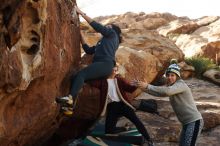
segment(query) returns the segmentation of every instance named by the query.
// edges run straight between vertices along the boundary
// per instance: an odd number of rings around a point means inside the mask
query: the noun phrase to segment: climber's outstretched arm
[[[82,16],[90,25],[92,28],[93,26],[93,29],[100,33],[104,36],[108,37],[112,35],[113,33],[114,35],[114,30],[110,27],[103,26],[102,24],[98,23],[88,16],[83,12],[76,6],[75,7],[75,8],[78,14]]]
[[[82,16],[89,24],[94,20],[85,14],[87,13],[82,12],[76,5],[75,8],[78,14]]]

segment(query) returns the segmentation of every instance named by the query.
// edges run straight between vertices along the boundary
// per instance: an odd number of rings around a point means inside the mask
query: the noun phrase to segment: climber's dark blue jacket
[[[101,33],[103,37],[101,38],[95,46],[91,47],[90,48],[87,44],[83,44],[82,46],[84,50],[87,54],[94,54],[93,62],[111,61],[115,61],[115,55],[117,48],[118,50],[119,43],[119,39],[117,33],[111,28],[109,28],[98,23],[94,21],[93,20],[90,24],[97,32]]]

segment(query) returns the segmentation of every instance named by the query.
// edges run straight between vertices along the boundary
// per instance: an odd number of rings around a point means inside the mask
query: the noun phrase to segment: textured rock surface
[[[187,79],[194,76],[195,72],[195,68],[194,67],[189,65],[184,62],[182,62],[178,63],[178,64],[181,69],[181,78],[183,79]]]
[[[51,134],[57,126],[58,121],[56,119],[58,108],[54,101],[55,97],[66,94],[68,89],[68,82],[64,83],[65,79],[77,66],[80,60],[79,39],[78,18],[72,9],[76,2],[66,1],[52,1],[42,0],[38,1],[26,0],[19,1],[15,0],[2,0],[0,7],[0,146],[16,146],[37,144],[37,142],[41,142]]]
[[[160,62],[163,66],[163,67],[167,67],[166,66],[172,58],[176,58],[179,61],[183,60],[184,55],[183,54],[183,53],[173,42],[166,38],[160,35],[155,31],[150,30],[140,29],[138,27],[134,29],[126,29],[123,31],[124,35],[123,34],[124,39],[122,45],[128,47],[134,48],[136,50],[142,50],[146,52],[148,52],[155,56]]]
[[[210,81],[215,83],[219,85],[220,85],[220,71],[219,70],[211,69],[209,70],[208,70],[204,73],[203,74],[204,77]]]
[[[139,29],[145,28],[146,29],[155,29],[159,27],[160,26],[164,25],[173,20],[177,19],[177,17],[169,13],[154,13],[146,14],[143,12],[139,13],[127,12],[127,13],[120,15],[115,15],[104,17],[100,17],[94,18],[98,21],[104,24],[110,23],[114,23],[118,24],[121,28],[125,29],[126,28],[135,28],[139,27]]]
[[[136,78],[140,78],[138,79],[149,81],[149,82],[153,80],[158,73],[161,66],[161,65],[158,59],[153,55],[148,52],[144,52],[143,50],[137,50],[127,47],[123,47],[123,46],[119,48],[117,52],[116,59],[119,64],[119,71],[121,75],[125,77],[129,80]]]

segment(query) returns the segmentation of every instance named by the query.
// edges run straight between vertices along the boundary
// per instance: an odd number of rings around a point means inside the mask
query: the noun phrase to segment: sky
[[[203,16],[220,16],[220,8],[218,3],[220,3],[220,0],[76,0],[78,5],[81,9],[83,11],[89,16],[93,17],[110,15],[117,14],[122,14],[128,12],[137,12],[135,13],[142,12],[148,13],[155,12],[168,12],[177,16],[187,16],[190,18],[199,18]]]

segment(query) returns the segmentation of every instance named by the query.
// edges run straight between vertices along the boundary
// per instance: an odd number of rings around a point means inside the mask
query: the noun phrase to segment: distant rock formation
[[[219,34],[220,30],[220,26],[219,28],[220,21],[219,17],[213,17],[209,16],[211,17],[204,17],[197,20],[176,20],[171,22],[167,25],[161,27],[157,29],[159,33],[173,40],[178,47],[183,51],[186,57],[199,56],[203,56],[211,59],[215,62],[219,63],[220,61],[220,36]]]
[[[95,19],[105,24],[110,23],[114,23],[118,24],[121,28],[128,29],[137,29],[145,31],[146,30],[156,30],[162,35],[174,41],[177,46],[183,51],[186,57],[199,56],[203,56],[211,59],[216,62],[220,63],[220,44],[219,46],[220,36],[219,34],[220,30],[220,21],[219,16],[205,16],[201,18],[197,19],[192,19],[192,20],[187,17],[178,17],[168,13],[157,13],[145,14],[144,12],[136,13],[129,12],[121,15],[115,15],[103,17],[98,17]]]

